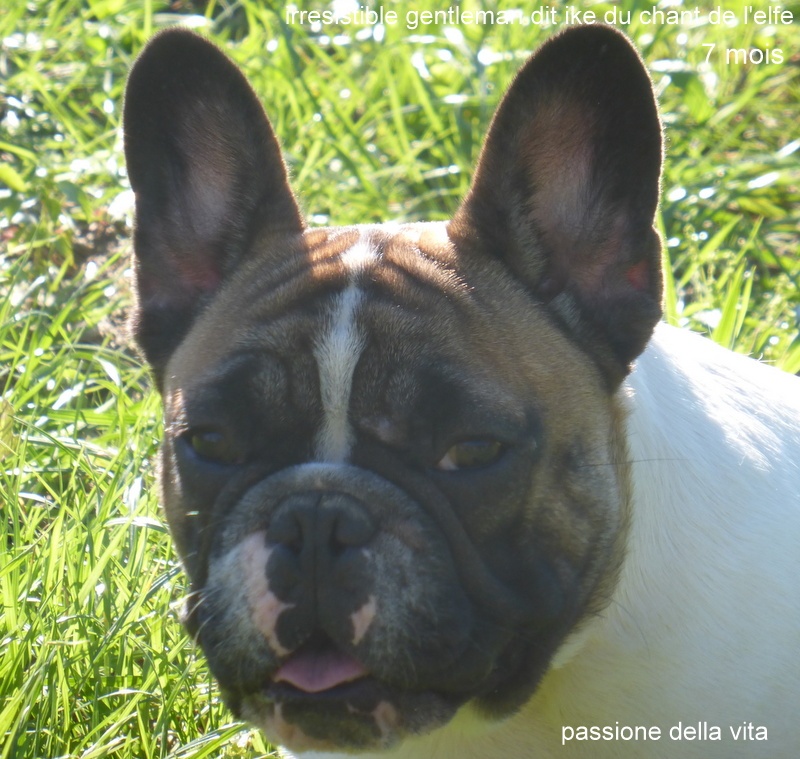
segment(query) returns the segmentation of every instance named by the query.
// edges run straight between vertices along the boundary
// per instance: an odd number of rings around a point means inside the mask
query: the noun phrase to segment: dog
[[[218,48],[188,30],[170,29],[154,37],[131,69],[124,107],[125,154],[136,201],[134,335],[163,397],[165,422],[160,464],[163,508],[191,586],[184,615],[231,709],[293,755],[460,759],[512,757],[784,757],[800,756],[800,381],[662,322],[661,242],[653,226],[661,188],[662,130],[651,82],[638,53],[623,34],[605,26],[566,29],[543,44],[515,77],[493,118],[467,195],[449,222],[314,228],[304,223],[271,125],[242,73]]]

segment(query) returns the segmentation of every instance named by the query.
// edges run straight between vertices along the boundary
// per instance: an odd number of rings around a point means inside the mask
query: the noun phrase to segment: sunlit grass
[[[256,757],[269,751],[258,735],[233,722],[176,618],[184,583],[157,507],[154,474],[159,412],[145,369],[127,347],[119,315],[129,301],[126,276],[130,206],[118,132],[124,74],[149,33],[180,18],[155,11],[159,5],[118,0],[9,2],[0,15],[0,295],[0,555],[0,757]],[[447,217],[465,191],[482,136],[501,91],[527,54],[552,31],[520,26],[366,30],[288,27],[280,8],[250,0],[236,5],[214,4],[191,21],[221,42],[251,76],[285,145],[295,185],[313,223],[338,223]],[[719,57],[706,64],[704,42],[800,50],[800,27],[796,24],[762,34],[749,27],[630,27],[654,74],[670,139],[661,219],[670,271],[666,311],[671,320],[709,332],[721,343],[800,372],[798,328],[800,260],[800,143],[797,139],[800,81],[797,65],[729,66]],[[400,13],[420,6],[406,0],[392,4]]]

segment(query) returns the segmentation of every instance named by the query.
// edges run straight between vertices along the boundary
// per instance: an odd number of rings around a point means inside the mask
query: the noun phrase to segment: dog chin
[[[238,716],[260,728],[269,740],[298,753],[309,751],[336,752],[357,752],[389,749],[408,736],[429,732],[447,723],[454,715],[460,704],[445,696],[429,692],[409,692],[394,688],[368,675],[319,692],[306,692],[284,682],[274,680],[260,692],[236,696],[226,695],[226,702]]]

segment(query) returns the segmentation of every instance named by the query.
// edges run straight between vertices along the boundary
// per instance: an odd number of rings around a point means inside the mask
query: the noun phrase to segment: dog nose
[[[312,490],[286,494],[274,509],[266,533],[267,549],[269,553],[266,570],[269,587],[274,595],[288,606],[275,621],[275,630],[282,647],[294,651],[315,633],[340,643],[352,641],[354,635],[352,615],[366,600],[363,596],[370,583],[368,545],[379,533],[379,523],[360,498],[335,490]]]
[[[286,548],[306,567],[324,565],[336,560],[349,549],[357,549],[366,545],[377,531],[374,521],[361,502],[349,495],[335,492],[315,493],[296,493],[285,498],[274,513],[267,530],[268,543]]]

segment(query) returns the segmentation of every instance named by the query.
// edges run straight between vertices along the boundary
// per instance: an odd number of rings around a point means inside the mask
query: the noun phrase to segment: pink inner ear
[[[140,302],[154,308],[184,308],[193,304],[198,297],[213,292],[219,287],[222,277],[211,256],[201,251],[197,251],[195,257],[169,251],[167,260],[141,267],[138,272],[138,286]]]
[[[180,281],[193,290],[208,292],[215,290],[218,286],[221,280],[220,272],[210,263],[211,257],[201,253],[194,257],[176,256],[175,261],[176,272]]]
[[[626,279],[637,291],[648,291],[650,282],[649,269],[647,260],[643,260],[627,269],[625,275]]]

